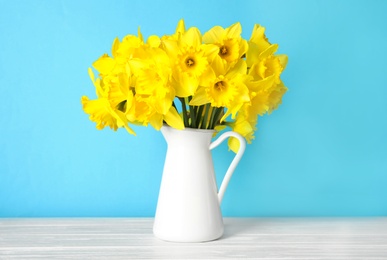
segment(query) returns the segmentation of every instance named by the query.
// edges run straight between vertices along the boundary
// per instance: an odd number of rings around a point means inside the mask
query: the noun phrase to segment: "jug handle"
[[[237,138],[239,140],[240,146],[238,151],[231,163],[224,177],[219,189],[218,196],[219,204],[221,204],[225,191],[233,173],[243,154],[245,150],[246,145],[246,141],[245,140],[241,135],[237,133],[232,131],[229,131],[224,133],[220,136],[215,141],[210,144],[209,149],[211,150],[213,149],[222,143],[226,138],[233,137]]]

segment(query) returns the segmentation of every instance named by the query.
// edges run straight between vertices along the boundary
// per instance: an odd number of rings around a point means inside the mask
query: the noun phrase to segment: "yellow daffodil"
[[[203,39],[204,43],[209,44],[213,44],[217,46],[217,54],[218,54],[215,58],[220,58],[229,63],[233,63],[238,61],[246,52],[248,47],[246,40],[241,37],[242,29],[240,23],[236,23],[225,29],[220,26],[216,26],[212,28],[207,32],[203,35]]]
[[[249,44],[249,48],[246,54],[246,60],[249,68],[248,75],[252,77],[255,82],[251,84],[254,85],[259,86],[259,91],[253,91],[260,99],[265,98],[259,102],[252,101],[252,103],[261,104],[259,109],[257,109],[256,104],[251,106],[256,109],[251,113],[253,114],[259,111],[260,116],[261,115],[266,112],[271,112],[278,107],[281,102],[283,94],[288,90],[281,81],[280,76],[287,64],[288,56],[281,54],[275,54],[278,48],[278,44],[271,44],[265,35],[265,28],[259,25],[255,25],[250,39],[248,43]]]
[[[247,80],[246,85],[249,89],[249,94],[250,102],[243,104],[238,113],[234,122],[230,123],[232,130],[242,135],[246,140],[249,144],[254,138],[254,133],[256,129],[257,119],[258,121],[258,115],[262,115],[266,113],[269,109],[268,98],[269,100],[269,92],[265,90],[266,85],[264,81],[255,81]],[[235,152],[239,150],[239,141],[234,138],[230,138],[228,142],[229,148]]]
[[[85,96],[83,96],[81,101],[83,106],[83,110],[88,114],[90,115],[89,119],[94,122],[97,123],[96,128],[100,130],[107,126],[116,131],[118,127],[116,118],[112,116],[111,110],[109,102],[106,98],[101,98],[94,100],[89,100],[89,98]]]
[[[180,22],[174,36],[162,39],[162,43],[161,44],[171,60],[173,67],[172,83],[176,91],[176,96],[181,97],[186,97],[194,95],[195,92],[201,81],[201,78],[208,68],[208,63],[205,51],[205,47],[202,43],[201,33],[196,27],[192,27],[187,30],[184,29],[184,25]]]
[[[117,39],[113,44],[112,50],[114,59],[120,64],[124,64],[129,60],[135,57],[136,57],[137,52],[144,43],[143,44],[142,36],[139,31],[140,37],[138,37],[134,35],[128,35],[123,38],[122,42],[119,42]]]
[[[282,71],[285,69],[287,61],[287,55],[274,55],[278,48],[278,44],[271,44],[268,40],[264,33],[265,32],[265,28],[257,24],[254,27],[251,37],[248,43],[249,47],[246,56],[246,60],[247,64],[250,69],[249,74],[253,76],[255,80],[263,79],[273,75],[275,75],[275,81],[279,84],[279,77]]]
[[[278,107],[282,102],[282,98],[285,93],[286,93],[287,89],[281,80],[280,83],[273,86],[269,95],[268,100],[269,101],[268,104],[269,108],[268,111],[270,113],[274,110],[278,108]]]
[[[144,125],[151,124],[155,129],[160,129],[164,120],[168,122],[176,128],[180,129],[184,128],[183,122],[176,109],[172,108],[173,99],[175,98],[175,90],[172,85],[171,80],[172,69],[169,58],[165,51],[159,48],[159,39],[152,35],[152,40],[148,39],[148,43],[152,41],[156,44],[148,44],[137,51],[138,58],[131,59],[128,63],[136,78],[135,87],[134,85],[135,100],[134,104],[128,113],[128,117],[131,121],[135,121]]]
[[[264,52],[257,58],[255,63],[253,63],[249,71],[249,75],[253,77],[254,80],[259,80],[267,78],[273,76],[273,80],[277,83],[279,83],[280,75],[284,69],[286,65],[287,61],[287,56],[285,55],[277,56],[270,52]]]
[[[165,114],[169,110],[175,96],[175,91],[170,82],[171,68],[169,59],[167,55],[163,50],[156,48],[145,48],[142,60],[135,59],[129,63],[136,77],[136,84],[135,89],[136,95],[145,96],[149,96],[153,103],[152,106],[156,109],[158,113]]]
[[[250,67],[251,67],[253,63],[255,63],[259,57],[261,53],[269,48],[274,49],[273,54],[279,46],[275,44],[273,45],[272,45],[267,38],[265,34],[265,28],[259,25],[260,24],[255,24],[249,41],[248,42],[248,50],[246,54],[246,60],[249,68]]]
[[[189,104],[196,106],[205,105],[203,104],[210,103],[214,107],[226,107],[228,109],[221,121],[231,114],[233,118],[239,109],[244,103],[249,101],[248,90],[245,84],[247,66],[244,60],[240,60],[237,64],[229,68],[223,67],[214,67],[211,74],[207,75],[206,85],[201,86]]]
[[[249,144],[251,143],[254,138],[254,133],[256,129],[255,124],[253,124],[243,117],[238,115],[238,116],[234,122],[230,125],[233,131],[234,131],[242,135],[246,140]],[[239,140],[233,137],[229,138],[228,143],[229,149],[236,153],[239,151],[240,144]]]
[[[135,134],[128,124],[151,126],[158,130],[165,124],[177,129],[186,127],[221,130],[228,127],[244,136],[249,144],[254,138],[258,117],[275,110],[282,103],[282,97],[287,90],[281,79],[281,75],[287,64],[287,55],[277,54],[278,44],[271,44],[265,35],[265,28],[256,24],[248,41],[241,37],[242,28],[239,22],[225,28],[216,25],[202,36],[198,28],[194,27],[186,29],[183,18],[178,23],[174,34],[161,36],[151,35],[145,40],[138,28],[138,35],[127,35],[120,41],[117,37],[113,42],[110,55],[104,54],[92,64],[99,76],[95,77],[93,71],[89,68],[89,75],[95,87],[97,99],[91,100],[84,95],[81,100],[83,109],[96,124],[97,129],[102,129],[107,126],[114,130],[123,127],[131,134]],[[233,138],[229,138],[229,148],[235,152],[239,149],[239,142]],[[181,102],[181,109],[177,109],[175,101]]]
[[[98,60],[93,63],[93,67],[102,75],[107,75],[113,72],[113,71],[116,66],[116,62],[114,59],[110,57],[106,54],[105,54],[98,59]]]
[[[109,95],[109,87],[105,86],[99,79],[95,79],[91,69],[89,69],[89,74],[96,88],[97,99],[93,100],[89,100],[89,98],[85,96],[82,97],[81,102],[83,106],[83,110],[90,115],[90,120],[97,123],[97,129],[102,130],[105,126],[109,126],[111,129],[115,130],[119,127],[125,127],[130,134],[135,134],[133,130],[128,126],[128,122],[125,117],[121,111],[115,111],[115,108],[111,106],[111,103],[108,97]]]
[[[283,95],[287,90],[280,78],[280,74],[281,74],[286,64],[287,58],[280,59],[279,57],[272,55],[259,61],[253,65],[248,74],[253,77],[254,81],[250,85],[256,85],[260,86],[260,91],[256,92],[251,92],[259,95],[264,96],[268,100],[264,103],[267,107],[267,111],[271,112],[278,107],[281,102],[281,99]]]

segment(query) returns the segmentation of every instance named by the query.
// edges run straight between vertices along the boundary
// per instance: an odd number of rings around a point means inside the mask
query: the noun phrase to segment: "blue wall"
[[[272,42],[280,44],[279,52],[288,54],[290,63],[281,77],[289,89],[279,110],[260,119],[254,143],[248,146],[246,152],[229,185],[222,207],[225,216],[387,216],[387,34],[387,1],[336,1],[330,0],[308,1],[217,1],[209,0],[187,1],[139,1],[111,0],[97,1],[58,0],[12,1],[0,1],[0,217],[77,216],[154,216],[166,145],[160,133],[150,128],[136,128],[137,137],[128,135],[125,130],[114,132],[107,129],[98,132],[81,109],[80,98],[83,94],[94,98],[94,90],[86,69],[102,54],[110,51],[113,38],[136,33],[139,25],[144,36],[172,34],[179,19],[184,18],[187,26],[197,26],[203,33],[215,25],[228,26],[238,21],[243,25],[243,37],[248,38],[255,22],[267,27],[267,35]],[[214,152],[215,167],[220,179],[233,155],[224,145]]]

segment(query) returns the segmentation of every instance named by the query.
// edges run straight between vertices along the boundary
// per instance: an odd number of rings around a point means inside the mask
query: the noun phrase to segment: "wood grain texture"
[[[225,235],[220,239],[215,241],[203,243],[174,243],[161,241],[153,236],[152,231],[153,219],[115,218],[73,219],[0,219],[0,259],[154,259],[387,259],[387,218],[318,219],[288,218],[269,219],[259,218],[225,218]]]

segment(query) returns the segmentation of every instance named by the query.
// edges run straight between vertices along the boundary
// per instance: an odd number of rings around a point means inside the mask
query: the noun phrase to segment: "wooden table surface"
[[[154,259],[366,259],[387,259],[387,218],[381,218],[225,218],[225,235],[220,239],[215,241],[203,243],[174,243],[161,241],[153,236],[152,232],[153,218],[101,218],[81,219],[77,218],[57,219],[0,219],[0,259]]]

